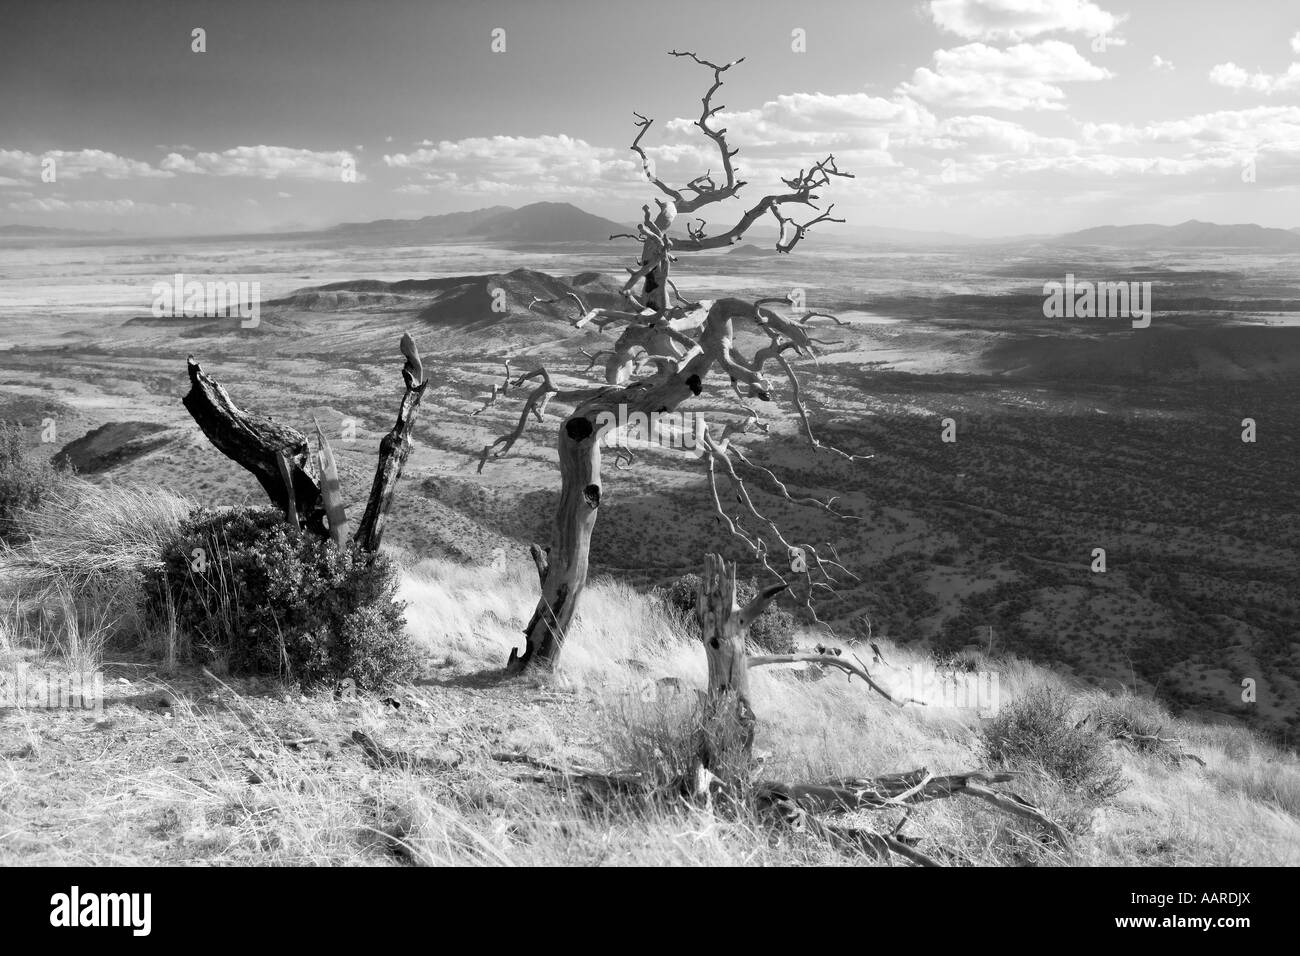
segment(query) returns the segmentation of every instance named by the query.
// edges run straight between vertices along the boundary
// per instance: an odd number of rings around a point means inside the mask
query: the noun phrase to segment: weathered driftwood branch
[[[363,551],[374,553],[378,551],[383,534],[385,521],[406,462],[413,447],[412,434],[419,405],[427,385],[421,359],[413,339],[404,333],[399,346],[406,359],[402,372],[405,389],[399,408],[396,422],[381,441],[376,471],[367,505],[357,530],[355,541]]]
[[[759,783],[755,789],[757,805],[761,808],[780,810],[793,808],[806,813],[843,813],[861,810],[881,810],[963,795],[986,801],[1002,810],[1042,825],[1067,848],[1070,842],[1062,829],[1043,815],[1037,807],[1017,795],[994,790],[989,785],[1013,781],[1016,775],[1008,772],[987,772],[977,771],[933,777],[924,767],[916,770],[878,777],[835,780],[820,784],[793,784],[769,781]]]
[[[264,416],[254,416],[239,409],[222,386],[204,372],[194,357],[190,356],[187,363],[191,388],[181,401],[210,441],[218,450],[253,474],[270,499],[288,515],[296,511],[308,531],[321,537],[328,535],[323,521],[325,513],[318,484],[306,469],[309,453],[308,439],[295,429]],[[285,457],[291,475],[292,502],[282,475],[279,457],[282,453]]]
[[[1193,761],[1203,767],[1207,766],[1205,760],[1196,754],[1183,750],[1181,738],[1167,738],[1154,734],[1143,734],[1131,731],[1120,731],[1113,736],[1115,740],[1131,742],[1140,750],[1152,751],[1177,763],[1187,760]]]
[[[805,662],[833,666],[845,671],[851,676],[859,676],[870,688],[890,702],[901,706],[910,703],[925,706],[925,702],[906,697],[895,697],[876,682],[860,662],[856,664],[837,655],[801,652],[788,654],[755,656],[748,659],[748,666],[753,667],[778,664],[801,663]]]

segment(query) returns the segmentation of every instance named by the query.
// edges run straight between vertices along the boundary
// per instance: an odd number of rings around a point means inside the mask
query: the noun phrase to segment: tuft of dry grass
[[[17,515],[25,541],[0,548],[0,594],[13,641],[38,650],[41,654],[85,666],[102,659],[103,650],[111,641],[125,637],[129,643],[140,643],[150,627],[140,617],[139,576],[142,569],[156,560],[164,543],[172,537],[193,506],[187,500],[158,490],[124,485],[98,485],[77,477],[65,477],[44,492],[39,504]]]

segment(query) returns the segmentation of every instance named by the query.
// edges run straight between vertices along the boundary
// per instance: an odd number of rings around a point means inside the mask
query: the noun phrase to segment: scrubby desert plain
[[[558,485],[554,410],[505,458],[479,469],[483,447],[515,424],[518,395],[483,408],[504,370],[547,365],[561,384],[588,380],[586,357],[610,338],[572,327],[570,305],[528,305],[576,289],[590,305],[613,302],[627,249],[611,246],[391,246],[302,236],[224,240],[9,240],[0,245],[0,418],[23,425],[35,456],[65,455],[87,483],[75,501],[127,526],[147,510],[263,502],[255,479],[213,448],[181,405],[190,354],[247,410],[331,435],[350,509],[358,514],[401,391],[399,335],[415,336],[431,380],[385,542],[400,563],[409,634],[422,653],[420,676],[385,695],[317,692],[165,662],[93,620],[76,637],[106,676],[102,713],[0,708],[0,863],[880,863],[870,852],[799,832],[778,833],[704,803],[594,801],[500,757],[520,753],[553,765],[653,771],[670,763],[674,728],[705,678],[699,637],[665,611],[650,589],[698,568],[710,549],[741,561],[741,576],[760,574],[714,517],[700,462],[685,451],[641,448],[631,469],[606,468],[604,498],[591,549],[595,576],[558,674],[506,681],[501,671],[537,600],[528,543],[546,541]],[[838,496],[851,522],[756,491],[760,506],[806,541],[829,541],[859,579],[820,601],[833,633],[805,625],[797,643],[881,648],[880,680],[901,689],[915,671],[957,657],[998,673],[1003,707],[1039,686],[1055,688],[1078,713],[1111,711],[1201,757],[1203,765],[1114,741],[1125,788],[1104,798],[1076,791],[1031,765],[1014,787],[1072,834],[1070,851],[977,801],[939,800],[908,812],[904,832],[956,864],[1300,864],[1300,767],[1294,753],[1299,707],[1300,524],[1295,495],[1300,348],[1295,254],[1020,245],[922,249],[828,243],[796,256],[684,256],[673,276],[693,297],[805,294],[810,307],[840,316],[818,361],[800,366],[818,434],[866,460],[849,462],[811,454],[783,397],[763,408],[771,432],[739,439],[797,495]],[[937,775],[984,766],[978,713],[937,706],[898,708],[840,674],[766,667],[753,676],[763,774],[786,781],[871,776],[924,767]],[[1041,284],[1069,274],[1154,282],[1155,312],[1146,330],[1117,319],[1045,319]],[[263,305],[256,329],[233,318],[153,318],[150,287],[177,274],[260,282]],[[691,407],[721,421],[739,408],[718,380]],[[354,739],[355,730],[412,759],[385,759]],[[877,811],[863,824],[888,833],[905,812]],[[32,653],[11,625],[2,651],[13,660]],[[87,515],[69,509],[66,534],[84,533]],[[1244,418],[1256,421],[1257,442],[1242,442]],[[1106,549],[1106,572],[1093,571],[1094,548]],[[957,441],[941,441],[945,418],[955,422]]]

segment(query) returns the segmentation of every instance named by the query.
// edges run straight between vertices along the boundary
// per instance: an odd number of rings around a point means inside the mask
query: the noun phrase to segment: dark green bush
[[[275,674],[308,686],[351,679],[361,688],[374,689],[409,676],[415,664],[414,652],[404,634],[404,605],[394,599],[398,579],[389,561],[381,554],[370,560],[307,534],[294,538],[281,513],[271,508],[220,511],[197,510],[163,552],[161,567],[147,574],[143,593],[152,616],[165,619],[172,604],[178,630],[190,634],[193,650],[209,659],[225,660],[232,673]]]
[[[29,456],[23,430],[19,425],[0,420],[0,542],[12,541],[20,536],[21,531],[16,520],[21,511],[38,505],[45,493],[58,479],[59,474],[47,460]]]
[[[774,602],[769,605],[750,626],[748,638],[753,644],[770,653],[791,653],[796,649],[793,636],[798,624],[792,614]],[[682,620],[692,635],[698,632],[695,613],[700,577],[692,572],[676,579],[660,592],[664,606]],[[755,579],[737,582],[737,604],[742,607],[755,597],[761,589]]]
[[[1032,687],[1018,700],[1003,709],[982,727],[982,746],[990,760],[1009,769],[1026,769],[1026,764],[1040,768],[1057,781],[1065,790],[1097,799],[1113,797],[1127,786],[1120,768],[1111,753],[1108,740],[1074,718],[1069,698],[1045,685]]]

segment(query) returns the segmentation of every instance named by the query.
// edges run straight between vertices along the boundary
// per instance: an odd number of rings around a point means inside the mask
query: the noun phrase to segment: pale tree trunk
[[[589,418],[575,414],[559,430],[558,449],[562,480],[561,496],[557,506],[551,547],[544,552],[535,546],[531,549],[539,572],[542,595],[526,630],[527,644],[523,654],[512,648],[507,665],[508,672],[515,673],[533,664],[551,667],[558,659],[563,642],[573,620],[587,577],[590,541],[602,495],[600,474],[602,454],[593,414]]]
[[[763,610],[786,586],[782,584],[766,588],[743,609],[736,605],[736,565],[711,552],[706,557],[697,599],[696,612],[708,665],[708,678],[699,751],[702,767],[718,776],[729,777],[737,761],[747,761],[751,753],[757,719],[750,700],[747,653],[745,643],[749,627]]]
[[[754,317],[754,303],[729,298],[715,301],[704,322],[697,349],[682,358],[675,371],[660,380],[586,390],[578,407],[559,429],[558,448],[562,485],[556,513],[551,547],[538,562],[543,594],[525,630],[527,644],[522,654],[513,648],[506,666],[512,674],[534,666],[550,668],[556,664],[586,581],[591,536],[602,500],[600,426],[602,413],[629,421],[634,415],[671,412],[702,391],[703,381],[714,364],[721,364],[733,379],[753,384],[765,381],[752,366],[738,364],[731,351],[733,317]],[[534,396],[548,390],[562,400],[566,393],[556,390],[548,381]],[[542,553],[534,548],[535,559]]]

